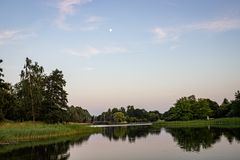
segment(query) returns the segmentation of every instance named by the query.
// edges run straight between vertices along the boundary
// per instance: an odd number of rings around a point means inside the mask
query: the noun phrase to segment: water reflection
[[[54,143],[50,144],[41,144],[41,142],[40,142],[36,144],[34,143],[31,147],[31,142],[30,144],[26,144],[26,147],[21,147],[21,146],[14,148],[14,146],[0,146],[0,151],[6,150],[7,152],[1,154],[1,152],[0,153],[0,159],[13,160],[61,160],[65,160],[69,159],[70,155],[69,148],[70,150],[70,146],[76,145],[80,145],[84,142],[88,140],[90,136],[83,136],[85,137],[78,138],[74,138],[71,140],[64,140],[61,142]]]
[[[112,140],[116,141],[120,140],[125,141],[127,138],[129,142],[132,143],[136,141],[136,139],[141,138],[145,138],[150,134],[155,134],[159,135],[161,133],[161,129],[154,129],[148,126],[127,126],[123,127],[111,127],[103,128],[102,136],[109,138],[110,142]]]
[[[240,134],[240,128],[231,129],[225,128],[166,128],[166,132],[170,133],[172,136],[175,142],[177,142],[178,146],[186,151],[194,151],[199,152],[201,148],[206,149],[212,147],[212,145],[221,140],[221,136],[225,136],[231,144],[234,139],[239,142]]]
[[[240,143],[240,128],[214,128],[210,127],[206,128],[170,128],[154,129],[149,126],[132,126],[130,127],[120,127],[104,128],[101,134],[104,136],[97,140],[101,142],[105,141],[106,143],[106,138],[109,139],[109,145],[113,142],[125,142],[124,144],[128,143],[139,145],[139,144],[134,143],[141,139],[146,139],[147,142],[149,142],[149,147],[151,147],[151,143],[154,138],[155,142],[159,141],[158,145],[163,145],[163,149],[165,147],[163,143],[158,140],[161,139],[161,134],[164,129],[164,137],[166,134],[172,136],[168,138],[170,142],[172,137],[173,141],[183,150],[189,152],[199,152],[207,149],[213,147],[217,142],[221,143],[222,137],[225,137],[230,144],[235,141]],[[71,159],[71,148],[74,148],[78,150],[77,152],[81,150],[83,142],[90,141],[90,135],[83,137],[79,138],[76,137],[65,140],[63,140],[49,144],[43,143],[38,143],[16,146],[12,145],[8,145],[0,146],[0,159],[23,160],[47,159],[52,160],[64,160]]]

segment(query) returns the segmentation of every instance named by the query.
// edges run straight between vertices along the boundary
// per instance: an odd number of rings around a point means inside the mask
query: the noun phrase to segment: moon
[[[109,30],[110,34],[112,32],[112,28],[110,28]]]

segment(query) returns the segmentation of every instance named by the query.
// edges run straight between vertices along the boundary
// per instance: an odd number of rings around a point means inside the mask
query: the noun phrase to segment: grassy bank
[[[221,118],[217,119],[203,120],[183,121],[158,121],[152,124],[154,128],[167,127],[176,127],[174,128],[181,127],[204,127],[211,126],[215,127],[232,128],[240,128],[240,118]]]
[[[65,144],[69,144],[69,143],[73,144],[74,142],[81,143],[85,143],[83,142],[88,140],[87,139],[93,134],[88,134],[84,135],[78,135],[64,136],[56,137],[48,139],[43,139],[35,141],[28,141],[15,144],[0,145],[0,158],[2,154],[16,150],[17,150],[29,147],[30,148],[35,148],[43,146],[55,145],[58,146],[60,145],[59,149],[61,150],[61,145]]]
[[[0,124],[0,144],[19,143],[17,142],[26,141],[32,141],[36,140],[47,139],[65,136],[76,135],[85,135],[98,132],[99,130],[98,128],[94,128],[87,126],[89,125],[73,123],[65,124],[47,124],[39,122],[25,122],[21,123],[7,122],[3,122],[1,123]]]

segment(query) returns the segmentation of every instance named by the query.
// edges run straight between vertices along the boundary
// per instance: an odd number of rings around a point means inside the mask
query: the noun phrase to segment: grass
[[[231,128],[240,128],[240,118],[219,118],[219,119],[201,120],[183,121],[158,121],[152,124],[154,128],[169,127],[175,128],[188,127],[205,127],[210,126],[214,127]]]
[[[0,154],[2,154],[13,151],[14,150],[22,149],[23,148],[30,147],[45,146],[55,144],[61,143],[72,142],[78,141],[82,139],[89,139],[87,138],[91,135],[89,134],[87,134],[85,135],[82,134],[80,135],[64,136],[51,138],[49,139],[43,139],[35,141],[29,141],[23,142],[16,144],[14,144],[0,145]],[[83,141],[84,143],[84,140]]]
[[[84,135],[98,132],[100,128],[93,128],[88,125],[84,124],[71,123],[65,124],[47,124],[40,122],[21,122],[23,123],[17,122],[4,122],[0,123],[0,144],[19,143],[17,142],[26,141],[32,141],[37,140],[54,138],[59,137],[75,135]]]
[[[45,139],[50,139],[54,138],[71,136],[76,135],[81,136],[81,135],[85,136],[93,133],[97,133],[102,129],[98,128],[95,128],[85,124],[72,123],[62,124],[47,124],[40,122],[0,122],[0,144],[14,144],[20,142],[33,141],[37,141]],[[184,127],[204,127],[211,126],[215,127],[232,128],[240,128],[240,118],[222,118],[220,119],[203,120],[185,121],[174,121],[170,122],[162,121],[155,122],[152,126],[155,128],[168,127],[173,127],[177,128]]]

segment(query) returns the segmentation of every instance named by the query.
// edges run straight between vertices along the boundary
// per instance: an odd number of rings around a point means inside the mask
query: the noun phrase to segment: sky
[[[77,105],[86,109],[92,114],[99,114],[109,108],[131,105],[148,110],[158,110],[162,112],[167,111],[180,97],[194,95],[198,98],[209,98],[221,104],[223,98],[234,99],[234,93],[240,89],[240,7],[240,0],[234,0],[129,0],[26,0],[22,1],[16,0],[0,0],[0,59],[3,59],[2,67],[5,75],[4,80],[14,84],[20,80],[19,74],[27,57],[43,66],[47,74],[57,68],[62,70],[67,84],[65,88],[68,93],[69,105]]]

